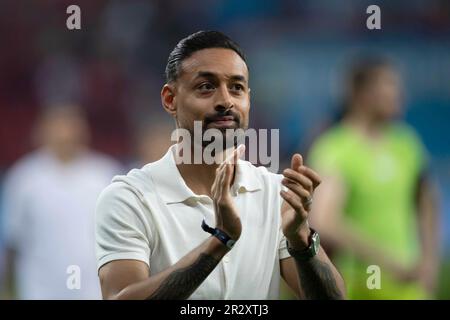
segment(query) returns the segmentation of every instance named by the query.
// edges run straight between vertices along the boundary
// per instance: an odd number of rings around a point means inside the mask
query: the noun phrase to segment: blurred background
[[[450,22],[450,1],[444,0],[366,1],[294,0],[124,1],[5,0],[0,3],[0,180],[3,196],[0,278],[4,298],[98,298],[97,284],[83,286],[76,295],[45,291],[52,281],[63,281],[63,293],[70,272],[62,267],[52,272],[54,280],[43,279],[36,264],[44,269],[49,262],[45,254],[57,257],[73,255],[73,259],[58,261],[57,266],[84,264],[81,269],[92,267],[91,281],[96,282],[93,253],[73,253],[80,238],[89,239],[95,197],[114,175],[157,159],[166,151],[174,124],[161,107],[160,90],[164,82],[164,71],[168,54],[180,39],[197,30],[221,30],[241,45],[247,55],[252,93],[251,128],[280,128],[280,155],[284,168],[293,152],[307,154],[314,140],[332,124],[341,110],[346,89],[345,77],[353,58],[362,54],[379,55],[389,58],[400,73],[403,88],[402,117],[416,132],[428,152],[430,173],[438,185],[440,221],[441,262],[436,299],[450,299],[450,272],[450,243]],[[366,8],[374,3],[381,7],[381,30],[368,30]],[[76,3],[81,9],[81,30],[68,30],[66,7]],[[49,158],[50,153],[62,163],[70,163],[70,170]],[[32,241],[41,238],[39,231],[47,238],[42,244]],[[31,284],[35,278],[41,278],[41,284]],[[32,218],[30,206],[38,212]],[[36,196],[31,201],[26,191]],[[75,209],[66,213],[68,205]],[[85,218],[72,217],[82,213]]]

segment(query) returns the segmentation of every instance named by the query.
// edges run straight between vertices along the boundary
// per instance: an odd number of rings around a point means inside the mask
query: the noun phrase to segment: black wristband
[[[206,224],[206,223],[204,219],[201,226],[203,230],[211,234],[221,241],[226,246],[231,249],[234,245],[236,241],[232,239],[223,231],[217,228],[212,228]]]

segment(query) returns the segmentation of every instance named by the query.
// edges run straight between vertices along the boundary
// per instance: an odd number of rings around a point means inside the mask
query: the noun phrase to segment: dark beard
[[[241,129],[246,130],[241,123],[241,119],[238,113],[236,113],[232,110],[225,111],[219,111],[215,113],[210,115],[206,115],[202,125],[202,136],[208,129],[208,125],[213,122],[219,117],[232,116],[236,124],[236,128],[215,128],[222,132],[223,150],[230,146],[237,147],[239,142],[239,138],[234,136],[233,133],[237,130]],[[202,147],[204,148],[215,141],[214,136],[211,141],[202,141]],[[230,132],[227,134],[227,130]],[[233,130],[233,132],[229,131]]]
[[[222,133],[222,150],[226,150],[228,148],[232,147],[236,148],[239,145],[245,143],[244,138],[244,134],[239,132],[238,131],[239,135],[234,134],[237,130],[241,130],[245,132],[244,128],[238,128],[236,129],[219,129]],[[206,141],[202,140],[202,147],[205,148],[210,144],[215,142],[215,136],[214,138],[213,136],[211,141]],[[226,130],[228,130],[228,135],[226,131]]]

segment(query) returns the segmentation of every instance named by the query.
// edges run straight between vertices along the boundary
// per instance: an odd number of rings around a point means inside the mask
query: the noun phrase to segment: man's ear
[[[162,89],[161,92],[161,98],[162,104],[165,110],[170,114],[175,117],[177,112],[176,108],[175,99],[175,86],[172,84],[165,84]]]

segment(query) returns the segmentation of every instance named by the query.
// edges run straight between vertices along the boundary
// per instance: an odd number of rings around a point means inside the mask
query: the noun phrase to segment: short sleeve
[[[429,155],[427,150],[421,139],[417,133],[410,127],[406,125],[398,126],[403,130],[404,140],[404,144],[408,146],[408,150],[407,155],[413,162],[416,170],[419,175],[424,171],[428,171],[429,161]]]
[[[281,233],[278,249],[279,253],[279,260],[282,260],[291,257],[287,249],[286,240],[285,236]]]
[[[110,261],[128,259],[143,261],[148,265],[151,252],[151,238],[150,229],[144,215],[145,209],[140,199],[127,184],[120,182],[114,182],[102,191],[97,201],[95,216],[95,229],[96,245],[97,265],[98,269],[102,266]]]
[[[279,241],[278,244],[278,248],[279,260],[282,260],[291,257],[288,251],[287,252],[286,238],[283,233],[281,229],[280,231]],[[284,191],[288,191],[288,188],[283,185],[282,184],[281,189]],[[284,200],[280,201],[283,202],[283,201]]]
[[[324,176],[343,175],[344,167],[341,160],[343,148],[344,150],[342,143],[338,141],[338,136],[336,137],[333,131],[332,131],[319,138],[313,145],[309,153],[308,160],[308,164],[315,170]]]

